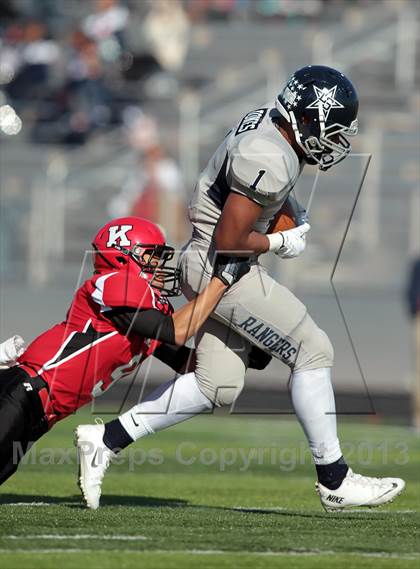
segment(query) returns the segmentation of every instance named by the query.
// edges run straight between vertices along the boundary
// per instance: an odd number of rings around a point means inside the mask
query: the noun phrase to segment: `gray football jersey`
[[[269,106],[265,106],[250,112],[228,133],[200,175],[189,206],[189,216],[194,229],[193,236],[210,244],[214,230],[230,191],[234,191],[246,196],[263,207],[261,215],[252,229],[262,233],[266,232],[274,216],[281,207],[295,184],[301,170],[297,155],[272,122],[271,113],[276,111]]]

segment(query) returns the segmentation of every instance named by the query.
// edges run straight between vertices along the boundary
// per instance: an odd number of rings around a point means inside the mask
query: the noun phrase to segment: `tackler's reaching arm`
[[[222,255],[217,255],[213,277],[205,289],[193,300],[182,306],[171,315],[163,313],[156,309],[138,310],[124,307],[110,312],[108,316],[120,331],[127,333],[136,333],[146,338],[155,339],[167,344],[182,346],[195,334],[210,315],[226,290],[236,282],[249,271],[250,267],[246,259],[233,258]]]

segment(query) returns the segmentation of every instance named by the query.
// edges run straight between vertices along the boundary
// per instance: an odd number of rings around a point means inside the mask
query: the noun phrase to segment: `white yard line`
[[[326,513],[321,509],[317,512],[309,512],[305,510],[294,510],[290,508],[280,507],[270,507],[248,506],[235,506],[230,509],[238,511],[260,512],[289,512],[294,514],[298,514],[302,513],[307,515],[311,513]],[[345,510],[341,512],[335,512],[338,514],[362,513],[367,514],[405,514],[418,513],[418,510],[411,509],[401,510],[385,510],[378,508],[355,508]]]
[[[89,539],[94,540],[107,540],[128,541],[142,541],[148,539],[142,535],[113,535],[81,534],[35,534],[33,535],[10,535],[0,536],[0,539],[17,540],[41,539],[48,540],[85,540]]]
[[[370,553],[356,552],[336,551],[328,550],[324,551],[320,550],[304,550],[271,552],[239,551],[207,550],[198,550],[194,549],[188,550],[155,550],[153,549],[140,551],[138,550],[107,549],[100,552],[109,553],[128,554],[132,553],[139,554],[149,554],[186,555],[231,555],[238,556],[242,555],[255,556],[289,557],[304,556],[329,556],[338,555],[358,557],[369,557],[389,559],[416,560],[420,560],[420,554],[400,554],[385,552],[374,552]],[[17,553],[38,554],[61,553],[98,553],[97,549],[69,548],[38,548],[36,549],[0,549],[0,554],[7,553],[12,554]]]
[[[344,512],[337,512],[337,514],[360,513],[369,514],[410,514],[418,513],[418,510],[411,509],[399,510],[385,510],[378,508],[357,508],[345,510]],[[240,511],[246,511],[279,512],[288,512],[296,514],[302,513],[303,514],[311,513],[304,510],[294,510],[290,508],[282,507],[270,507],[248,506],[233,506],[225,508]],[[79,504],[76,502],[17,502],[13,503],[3,503],[2,506],[22,507],[59,506],[73,506]],[[318,513],[324,513],[324,511],[320,509]],[[201,507],[198,505],[194,507]],[[204,509],[207,506],[203,506]]]
[[[50,502],[26,502],[4,503],[0,504],[3,506],[22,507],[37,507],[44,506],[42,507],[51,506],[63,506],[63,505],[67,506],[71,506],[78,505],[78,502],[72,502],[68,501],[70,502],[56,502],[58,503]]]
[[[407,509],[405,510],[384,510],[380,508],[371,509],[367,508],[357,508],[345,510],[342,512],[336,512],[342,514],[356,513],[371,514],[380,514],[385,515],[385,514],[389,515],[394,514],[411,514],[418,513],[418,510]]]

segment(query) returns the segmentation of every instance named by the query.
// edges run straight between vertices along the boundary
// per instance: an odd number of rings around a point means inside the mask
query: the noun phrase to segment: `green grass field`
[[[407,489],[395,502],[382,508],[334,515],[324,513],[314,490],[314,473],[302,434],[294,419],[221,416],[199,418],[144,440],[124,455],[122,464],[112,466],[105,480],[102,507],[94,513],[82,507],[76,484],[75,454],[72,445],[72,430],[77,423],[92,420],[91,416],[80,414],[59,425],[32,450],[27,462],[0,490],[0,568],[11,568],[136,568],[281,567],[313,568],[338,567],[419,567],[420,473],[419,439],[404,428],[362,424],[342,424],[341,436],[349,461],[358,472],[375,475],[396,475],[407,479]]]

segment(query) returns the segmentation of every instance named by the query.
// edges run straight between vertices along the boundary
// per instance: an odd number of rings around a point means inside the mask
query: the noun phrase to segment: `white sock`
[[[199,389],[194,373],[188,373],[159,386],[141,403],[136,405],[119,417],[120,422],[133,440],[137,440],[142,437],[161,430],[186,420],[202,412],[213,408],[213,404]]]
[[[310,370],[293,372],[291,380],[291,394],[292,402],[295,412],[308,440],[315,464],[322,465],[329,464],[339,459],[342,455],[337,434],[334,393],[331,381],[330,367]]]

